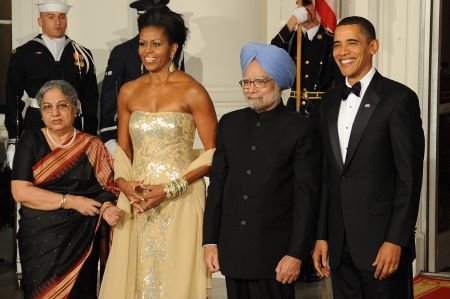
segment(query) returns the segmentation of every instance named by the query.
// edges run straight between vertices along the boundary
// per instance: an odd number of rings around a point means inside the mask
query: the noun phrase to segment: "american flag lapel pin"
[[[368,103],[363,106],[366,108],[370,108],[371,107],[370,103]]]

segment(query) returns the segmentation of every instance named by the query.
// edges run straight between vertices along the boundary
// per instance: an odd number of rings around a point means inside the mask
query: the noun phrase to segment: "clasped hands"
[[[142,213],[158,205],[162,202],[167,198],[163,185],[158,185],[144,184],[143,181],[127,181],[121,178],[117,180],[120,191],[126,196],[130,203],[133,209],[134,213]]]
[[[80,196],[68,194],[66,196],[67,200],[65,206],[66,209],[72,209],[77,211],[81,214],[85,216],[94,216],[99,215],[102,203],[90,198],[84,196]],[[124,213],[121,209],[116,206],[108,206],[104,211],[102,216],[105,221],[111,226],[115,226],[120,220],[123,217]]]
[[[387,278],[391,275],[396,271],[397,271],[400,260],[401,254],[401,246],[388,242],[384,242],[380,248],[374,262],[372,264],[373,267],[375,267],[374,278],[381,280]],[[328,263],[328,242],[324,240],[317,240],[314,247],[313,256],[313,260],[315,268],[321,277],[329,277],[331,272]]]

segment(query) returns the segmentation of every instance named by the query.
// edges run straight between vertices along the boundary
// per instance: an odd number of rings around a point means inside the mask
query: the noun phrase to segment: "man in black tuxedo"
[[[294,282],[298,277],[302,259],[309,255],[309,250],[314,231],[308,228],[315,227],[320,200],[321,150],[319,134],[312,121],[286,108],[281,99],[281,91],[291,86],[295,76],[295,65],[287,52],[273,45],[249,44],[241,50],[241,63],[243,78],[240,83],[250,107],[229,113],[222,117],[218,126],[215,154],[210,172],[210,182],[205,210],[203,243],[205,248],[205,262],[211,272],[221,271],[226,277],[227,292],[230,299],[294,299]]]
[[[330,90],[322,104],[320,112],[324,153],[323,193],[313,258],[317,270],[323,276],[328,276],[331,271],[334,299],[370,298],[383,299],[413,298],[412,285],[412,262],[415,257],[415,226],[418,212],[422,179],[424,148],[424,138],[417,95],[406,86],[381,76],[372,65],[372,59],[379,46],[373,25],[366,19],[359,17],[349,17],[343,19],[335,30],[333,56],[342,73],[346,78],[346,84]],[[328,253],[331,270],[328,267]]]

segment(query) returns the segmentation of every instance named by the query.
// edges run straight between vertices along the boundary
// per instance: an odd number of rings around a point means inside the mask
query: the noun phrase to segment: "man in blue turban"
[[[216,148],[210,173],[210,182],[205,210],[203,243],[205,250],[205,262],[211,272],[221,271],[226,277],[228,299],[294,298],[294,282],[298,277],[302,260],[308,256],[314,237],[314,231],[306,228],[316,227],[315,222],[319,204],[321,171],[321,147],[319,135],[313,123],[301,115],[287,110],[281,99],[281,91],[291,86],[295,76],[295,64],[285,51],[275,46],[249,43],[241,51],[241,64],[243,76],[240,84],[250,107],[225,114],[220,120],[217,133]]]

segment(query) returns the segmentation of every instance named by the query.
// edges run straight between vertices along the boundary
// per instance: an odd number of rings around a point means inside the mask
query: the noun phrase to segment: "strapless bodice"
[[[193,144],[195,132],[195,124],[191,114],[178,112],[159,112],[155,113],[151,112],[133,111],[129,121],[129,131],[133,146],[133,159],[132,176],[133,180],[145,180],[146,183],[158,183],[179,178],[192,161],[193,153]]]

